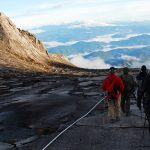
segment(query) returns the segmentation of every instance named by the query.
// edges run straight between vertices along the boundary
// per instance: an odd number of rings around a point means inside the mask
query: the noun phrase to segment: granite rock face
[[[41,41],[40,41],[32,34],[27,31],[22,30],[16,27],[16,26],[5,14],[1,13],[0,14],[0,65],[10,67],[16,68],[33,70],[48,71],[52,69],[52,62],[67,64],[71,65],[62,55],[56,54],[49,54],[44,46]]]

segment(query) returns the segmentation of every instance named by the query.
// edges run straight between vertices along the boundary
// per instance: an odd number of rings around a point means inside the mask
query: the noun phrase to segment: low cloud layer
[[[71,60],[70,58],[71,63],[72,63],[77,66],[79,67],[91,69],[105,69],[110,67],[110,65],[105,63],[104,60],[100,59],[101,58],[97,58],[94,60],[90,60],[86,59],[79,55],[76,56],[72,58]]]
[[[46,32],[45,30],[37,29],[33,29],[28,31],[32,33],[35,34]]]
[[[44,42],[44,44],[45,44],[47,48],[51,48],[59,46],[69,46],[74,44],[78,42],[79,41],[72,41],[66,42],[62,43],[64,42],[50,41],[52,42]]]
[[[121,58],[127,61],[125,62],[128,64],[129,64],[131,68],[141,68],[142,65],[146,65],[148,69],[149,68],[150,70],[150,60],[148,60],[144,61],[139,58],[138,58],[134,56],[122,55]]]
[[[123,25],[119,25],[111,23],[102,22],[98,22],[91,20],[87,21],[84,21],[83,23],[83,21],[77,24],[71,25],[70,29],[71,28],[76,28],[89,27],[112,27],[117,26],[121,26]]]
[[[135,60],[131,66],[133,68],[141,68],[142,65],[146,65],[147,68],[150,69],[150,60],[143,62],[136,61]]]
[[[123,55],[120,57],[124,60],[133,62],[134,61],[140,61],[140,59],[134,56]]]
[[[77,66],[82,68],[95,69],[106,69],[110,68],[111,65],[110,64],[106,64],[103,59],[97,58],[93,59],[95,60],[90,60],[86,59],[80,55],[75,55],[77,56],[72,57],[70,60],[71,63]],[[150,68],[150,60],[144,61],[146,62],[140,61],[142,60],[136,57],[125,55],[124,56],[123,54],[122,59],[126,60],[126,64],[124,64],[120,66],[117,67],[121,67],[128,66],[131,68],[141,68],[142,65],[146,65],[149,70]]]

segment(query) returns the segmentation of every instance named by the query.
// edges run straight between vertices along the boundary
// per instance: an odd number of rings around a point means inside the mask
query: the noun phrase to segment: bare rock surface
[[[78,122],[75,126],[71,128],[60,137],[52,144],[46,149],[49,150],[60,150],[58,149],[65,150],[96,150],[100,149],[101,150],[149,150],[150,146],[148,129],[147,128],[143,129],[144,119],[144,118],[141,119],[138,115],[139,112],[136,106],[137,113],[135,113],[135,111],[130,113],[130,116],[126,117],[127,116],[122,116],[121,121],[118,121],[114,123],[109,123],[107,119],[107,116],[105,112],[93,115],[90,115],[83,119]],[[32,146],[31,145],[27,145],[22,149],[27,150],[29,147],[32,149],[43,149],[43,145],[42,144],[46,145],[47,144],[53,139],[51,135],[49,138],[45,137],[38,141],[40,145],[36,146],[36,141],[34,144],[33,142],[32,148],[30,146]],[[135,105],[136,104],[132,105],[131,110],[135,110]]]
[[[13,145],[6,143],[0,142],[0,150],[7,150],[13,148]]]
[[[13,76],[5,80],[1,75],[2,84],[2,88],[10,89],[6,93],[2,93],[0,97],[0,138],[1,146],[11,146],[7,148],[13,150],[19,149],[24,150],[40,150],[61,131],[71,124],[74,121],[86,113],[102,98],[101,93],[102,92],[99,87],[102,81],[106,76],[102,75],[92,76],[69,76],[41,74],[36,75],[18,74],[17,76]],[[47,149],[61,150],[60,149],[64,150],[68,149],[74,150],[78,149],[95,150],[100,149],[104,150],[119,149],[143,150],[148,149],[149,146],[147,129],[144,129],[145,134],[145,138],[140,144],[141,137],[143,133],[143,123],[144,113],[141,118],[141,114],[137,109],[135,101],[133,101],[131,107],[132,111],[130,117],[122,117],[121,121],[111,124],[108,122],[106,104],[102,103],[92,112],[85,118],[79,122],[65,133]]]
[[[50,136],[62,130],[73,121],[80,116],[90,109],[99,99],[99,93],[100,91],[98,86],[95,86],[95,83],[99,85],[100,80],[92,80],[95,76],[88,77],[88,80],[91,80],[89,84],[82,86],[85,82],[86,77],[54,75],[52,74],[37,74],[33,75],[29,74],[18,73],[17,75],[11,75],[11,78],[7,77],[6,81],[6,76],[1,76],[1,84],[0,88],[7,90],[2,92],[0,96],[0,142],[8,144],[13,145],[13,150],[18,148],[22,149],[31,144],[40,140],[45,136],[49,135]],[[97,108],[97,114],[101,113]],[[31,146],[27,149],[32,149]],[[78,93],[77,95],[73,93]],[[95,91],[95,93],[92,92]]]

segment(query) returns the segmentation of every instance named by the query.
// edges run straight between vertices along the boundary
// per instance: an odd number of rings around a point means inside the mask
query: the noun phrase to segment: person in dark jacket
[[[144,97],[143,85],[147,75],[147,69],[145,65],[144,64],[141,68],[141,71],[140,72],[136,77],[138,87],[137,92],[137,105],[141,111],[141,103]]]
[[[150,73],[148,73],[147,77],[145,79],[143,86],[144,96],[144,100],[143,104],[144,110],[146,117],[147,121],[148,119],[149,127],[149,133],[150,131]]]
[[[121,98],[121,108],[123,113],[126,113],[126,116],[128,116],[130,111],[130,97],[132,93],[134,90],[135,86],[135,82],[133,77],[130,73],[129,75],[129,69],[126,67],[124,67],[123,70],[123,74],[120,76],[123,82],[124,86],[124,91],[120,94],[122,95]]]
[[[106,97],[108,104],[108,116],[110,120],[111,123],[112,121],[112,123],[116,121],[120,120],[121,114],[120,104],[121,98],[121,92],[123,92],[124,88],[123,82],[122,81],[120,77],[115,74],[115,68],[113,67],[111,67],[109,71],[110,72],[107,78],[103,81],[102,88],[103,90],[107,92],[107,99]]]

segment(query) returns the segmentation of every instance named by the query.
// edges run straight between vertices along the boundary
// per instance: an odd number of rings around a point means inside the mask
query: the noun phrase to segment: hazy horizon
[[[144,21],[150,21],[150,0],[143,1],[141,0],[128,0],[124,1],[120,0],[78,0],[74,1],[66,0],[54,0],[56,1],[48,0],[43,1],[41,0],[20,0],[22,1],[17,0],[9,1],[10,0],[6,0],[2,2],[1,1],[0,10],[8,16],[14,21],[17,26],[26,29],[31,28],[35,28],[40,26],[51,25],[56,25],[72,23],[77,22],[82,22],[86,25],[95,25],[99,26],[103,25],[104,26],[113,25],[112,22],[127,22],[132,21],[134,22],[139,21],[137,22]]]

